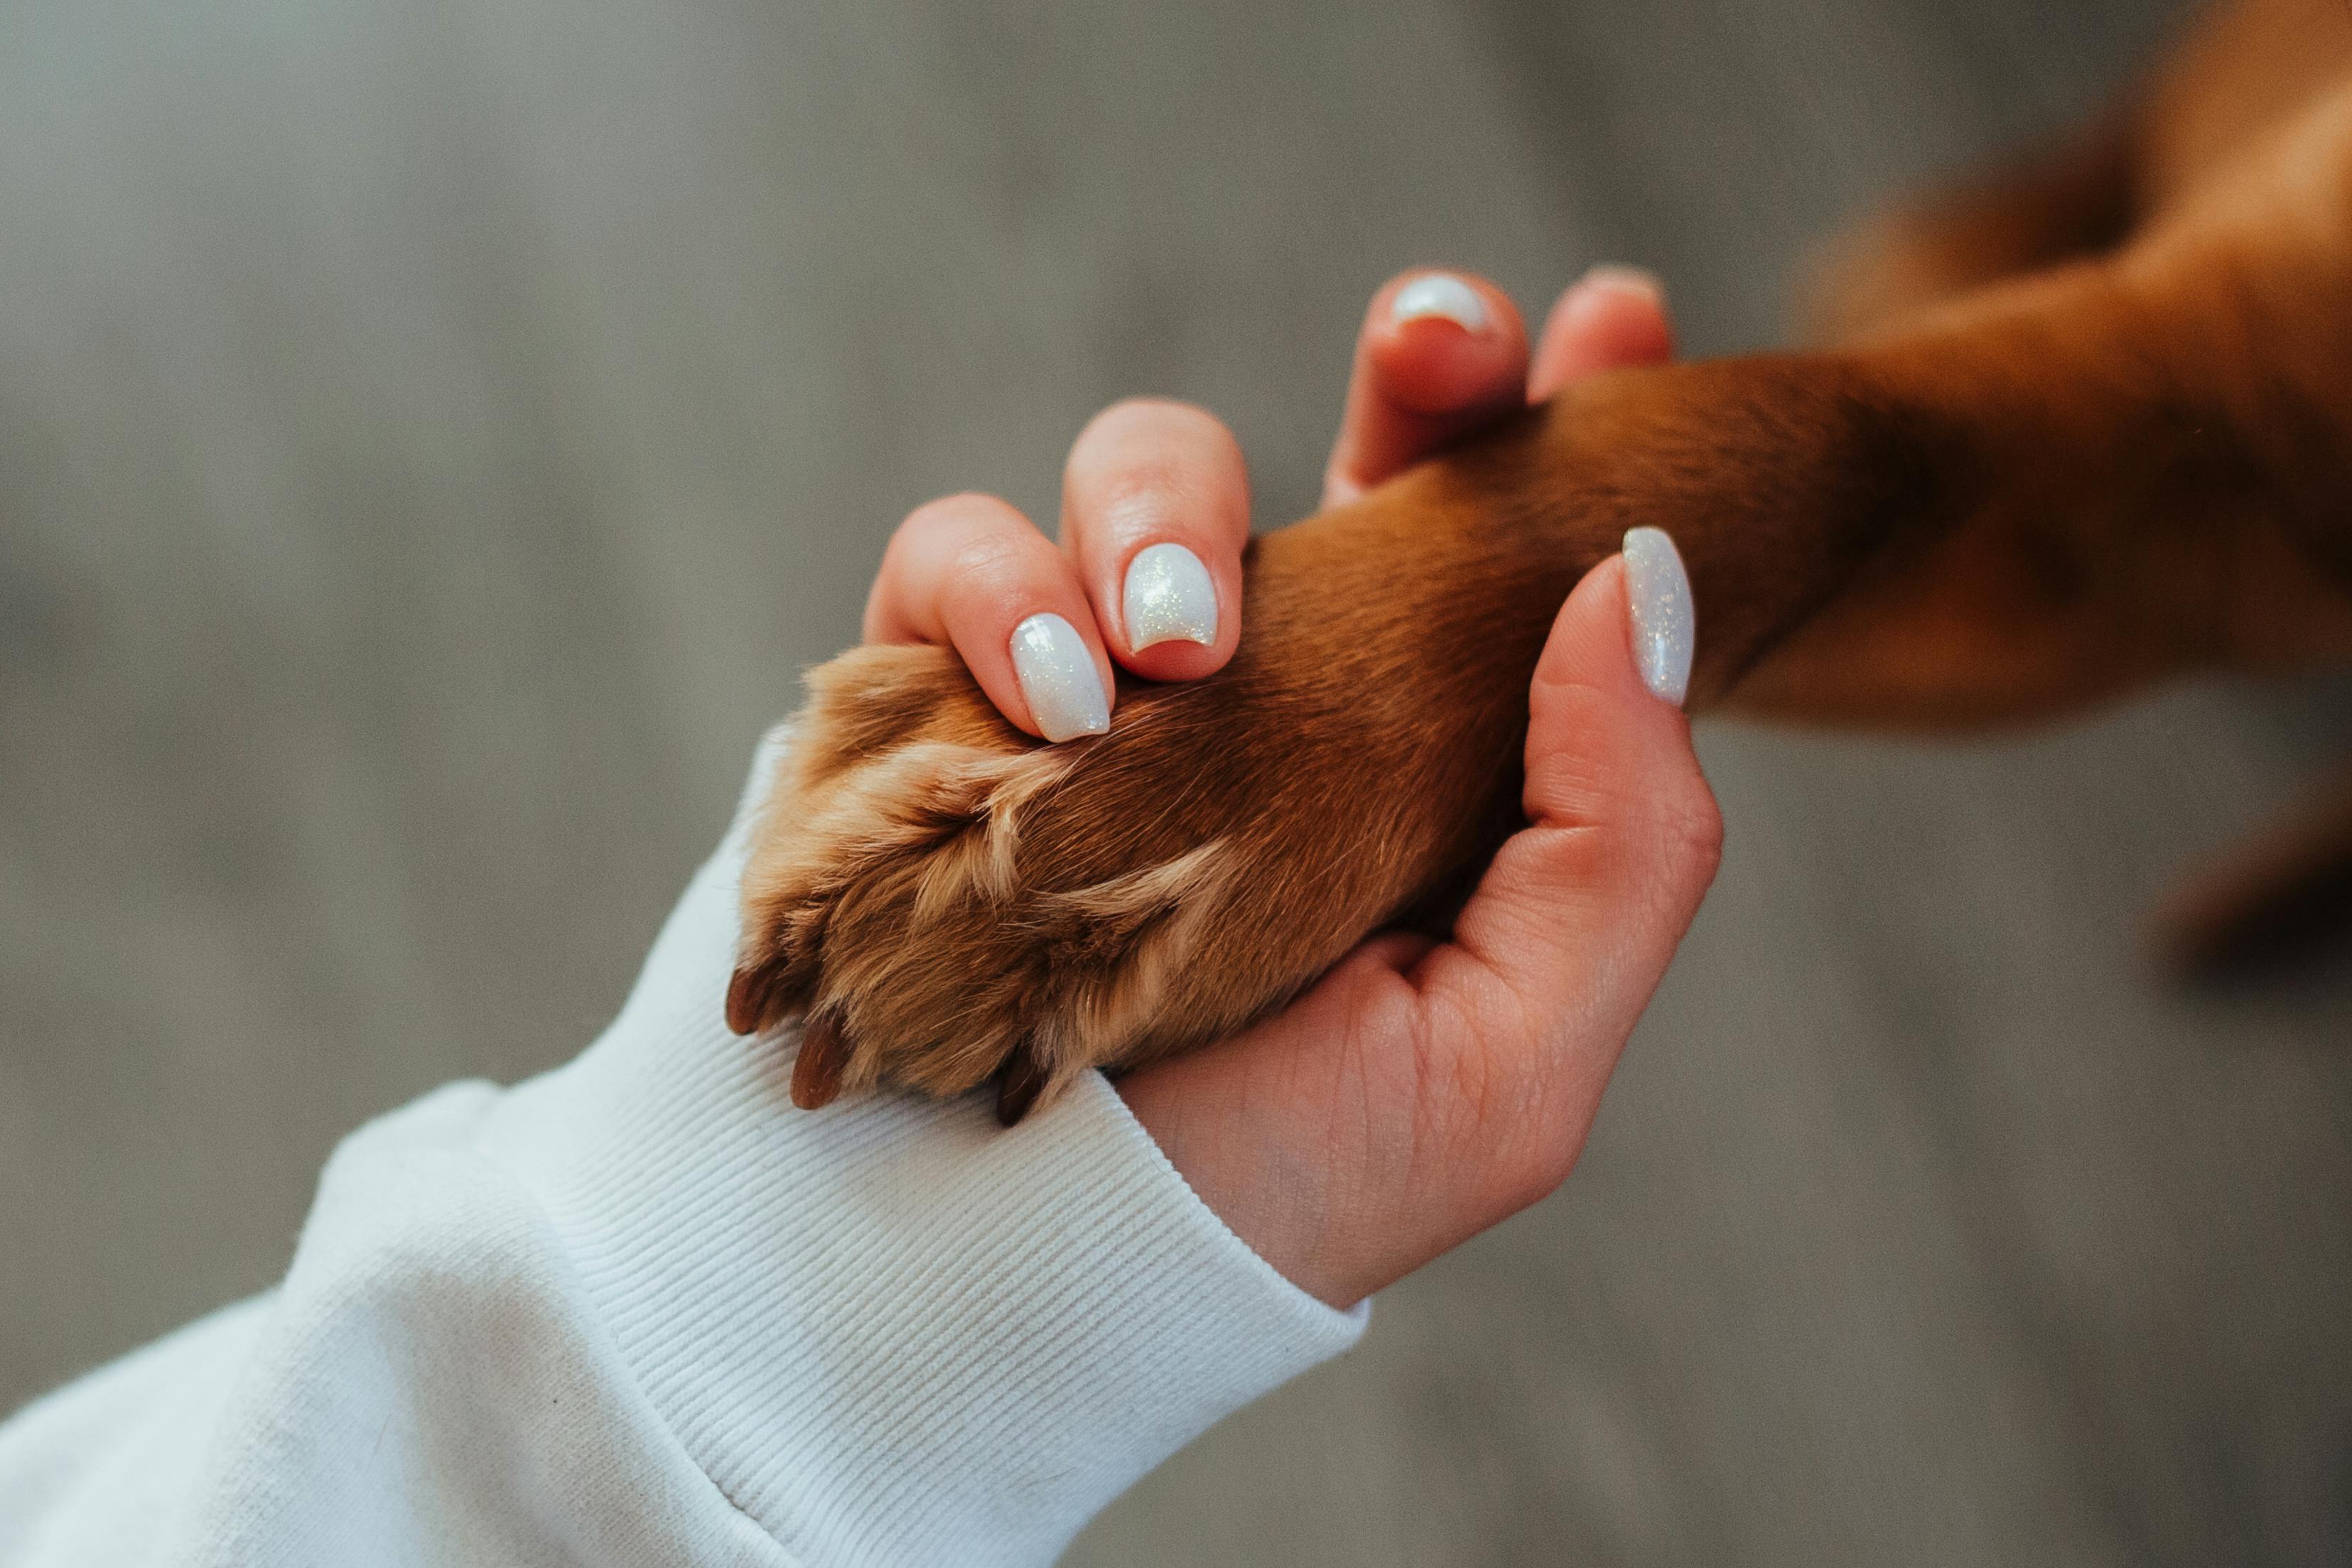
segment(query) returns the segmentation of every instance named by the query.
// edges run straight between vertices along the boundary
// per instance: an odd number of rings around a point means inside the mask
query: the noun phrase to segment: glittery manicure
[[[1686,571],[1673,540],[1663,529],[1639,527],[1625,533],[1621,549],[1625,566],[1633,650],[1643,683],[1656,696],[1680,706],[1686,697],[1695,644],[1695,610]]]
[[[1012,635],[1010,648],[1016,678],[1041,733],[1049,741],[1058,742],[1081,735],[1104,733],[1108,724],[1108,704],[1095,662],[1085,642],[1063,616],[1040,612],[1018,623]]]
[[[1160,543],[1139,551],[1129,564],[1122,592],[1122,612],[1129,651],[1138,652],[1161,642],[1182,640],[1207,646],[1215,643],[1217,632],[1217,603],[1214,585],[1204,565],[1192,550],[1177,543]]]

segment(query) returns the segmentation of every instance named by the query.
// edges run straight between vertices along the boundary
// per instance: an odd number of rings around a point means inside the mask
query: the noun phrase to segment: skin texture
[[[2189,668],[2294,669],[2352,653],[2352,89],[2341,85],[2352,23],[2300,0],[2264,0],[2221,14],[2106,131],[1885,229],[1847,269],[1837,347],[1578,379],[1533,413],[1476,374],[1351,408],[1326,513],[1258,541],[1236,577],[1223,469],[1167,485],[1220,587],[1220,647],[1146,649],[1211,666],[1172,685],[1123,680],[1108,736],[1036,748],[1001,666],[1004,612],[1079,594],[1072,622],[1099,639],[1124,535],[1064,557],[963,502],[1010,588],[957,608],[949,572],[886,566],[879,632],[952,647],[870,646],[815,673],[800,741],[745,882],[747,942],[729,1017],[749,1033],[800,1012],[810,1023],[794,1092],[805,1104],[885,1080],[945,1094],[995,1079],[1013,1117],[1087,1066],[1129,1067],[1229,1036],[1296,994],[1378,925],[1484,908],[1459,899],[1477,868],[1548,821],[1528,698],[1570,587],[1611,592],[1605,562],[1627,527],[1664,527],[1688,559],[1701,620],[1693,704],[1812,721],[1945,729],[2065,714]],[[1201,446],[1160,404],[1128,453]],[[1378,485],[1391,463],[1475,429],[1433,460]],[[1488,332],[1516,356],[1520,329],[1497,296]],[[1598,665],[1578,666],[1576,690],[1612,690]],[[1342,1292],[1381,1269],[1334,1263]],[[1314,1009],[1354,960],[1283,1019]]]

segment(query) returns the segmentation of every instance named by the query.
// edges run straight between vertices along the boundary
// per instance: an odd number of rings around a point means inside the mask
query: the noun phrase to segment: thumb
[[[1714,876],[1721,843],[1721,815],[1699,768],[1680,706],[1696,626],[1686,575],[1667,535],[1646,528],[1627,534],[1624,551],[1591,570],[1560,609],[1530,686],[1523,805],[1529,825],[1507,841],[1455,925],[1454,945],[1467,988],[1509,1003],[1510,1020],[1535,1037],[1522,1043],[1539,1051],[1608,1044],[1602,1074],[1647,1001]]]

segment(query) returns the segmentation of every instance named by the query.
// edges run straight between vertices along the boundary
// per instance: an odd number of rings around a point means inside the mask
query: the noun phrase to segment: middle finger
[[[1229,659],[1241,633],[1242,555],[1249,538],[1250,498],[1245,466],[1237,443],[1223,423],[1198,407],[1171,401],[1137,399],[1117,403],[1092,420],[1073,444],[1065,471],[1061,538],[1091,597],[1106,646],[1122,665],[1152,680],[1194,679],[1214,672]]]

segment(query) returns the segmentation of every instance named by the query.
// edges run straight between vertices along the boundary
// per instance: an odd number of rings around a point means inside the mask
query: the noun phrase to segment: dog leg
[[[2112,249],[2127,236],[2139,216],[2135,183],[2137,151],[2131,117],[2118,113],[2086,132],[1913,203],[1906,203],[1831,240],[1805,270],[1797,312],[1805,338],[1818,343],[1847,342],[1877,333],[1921,310],[1992,283]]]
[[[2282,663],[2352,651],[2352,576],[2337,577],[2331,550],[2352,559],[2352,477],[2339,457],[2352,435],[2352,102],[2217,210],[2107,258],[1979,293],[1910,330],[1848,349],[1603,376],[1346,507],[1258,540],[1246,570],[1251,628],[1226,670],[1197,684],[1124,684],[1108,735],[1038,747],[998,718],[950,651],[863,648],[823,668],[745,873],[743,946],[728,1016],[745,1033],[800,1013],[823,1049],[803,1102],[882,1082],[958,1093],[1018,1066],[999,1103],[1014,1116],[1089,1067],[1121,1067],[1232,1031],[1297,990],[1366,934],[1487,852],[1512,821],[1529,676],[1555,611],[1573,583],[1637,524],[1665,527],[1684,549],[1700,615],[1691,700],[1804,716],[1946,724],[2063,710],[2200,662]]]
[[[2072,264],[1958,298],[1854,350],[1962,439],[1979,471],[1948,476],[1975,490],[1954,528],[1898,540],[1743,687],[1739,706],[1757,714],[1873,726],[1941,728],[2059,716],[2185,668],[2216,664],[2274,673],[2352,659],[2352,89],[2333,94],[2111,256]]]

